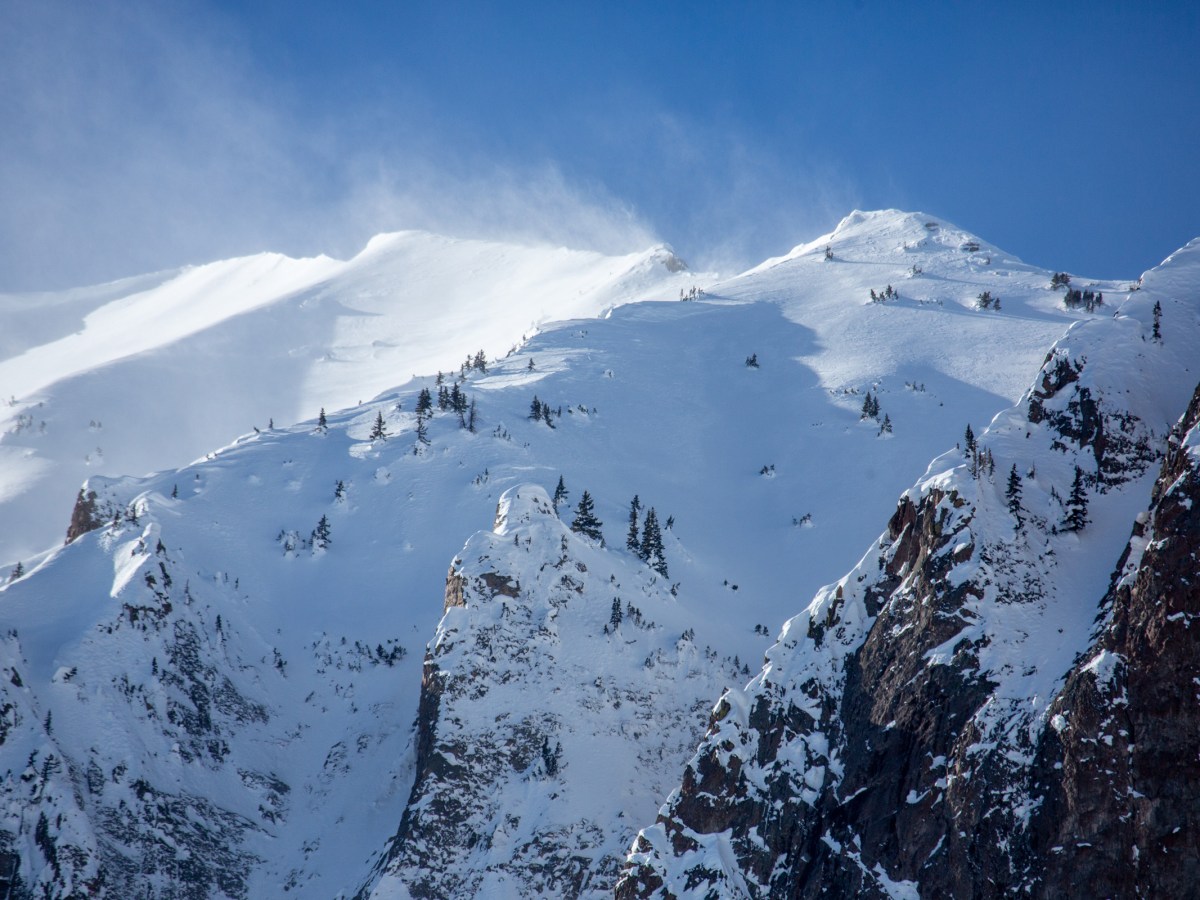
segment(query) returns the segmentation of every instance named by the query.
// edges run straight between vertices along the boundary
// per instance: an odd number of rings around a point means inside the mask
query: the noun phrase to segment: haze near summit
[[[706,4],[434,4],[281,2],[91,3],[15,1],[0,22],[0,291],[49,290],[266,250],[349,257],[377,232],[407,227],[624,252],[665,240],[696,267],[737,271],[829,229],[851,208],[901,207],[941,214],[1036,264],[1098,277],[1133,278],[1200,231],[1200,173],[1193,156],[1200,139],[1200,81],[1195,75],[1191,36],[1200,33],[1200,10],[1178,2],[1142,8],[1092,3],[1055,11],[1036,4]]]

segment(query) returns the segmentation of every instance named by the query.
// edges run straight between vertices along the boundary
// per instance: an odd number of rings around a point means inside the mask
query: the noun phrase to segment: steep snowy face
[[[295,259],[267,253],[99,287],[40,296],[0,296],[0,483],[0,514],[24,525],[0,534],[0,563],[26,560],[62,540],[61,519],[81,481],[91,476],[136,473],[179,466],[253,428],[287,424],[360,402],[415,375],[458,366],[464,352],[500,355],[549,320],[593,316],[630,299],[669,298],[696,280],[665,247],[625,256],[447,238],[417,231],[378,236],[353,260]]]
[[[903,496],[886,530],[847,576],[819,592],[806,612],[788,622],[755,680],[721,698],[704,742],[684,771],[682,786],[635,842],[618,897],[744,896],[998,896],[1027,889],[1051,897],[1065,882],[1042,881],[1047,825],[1029,826],[1045,799],[1035,761],[1054,697],[1089,641],[1106,582],[1151,484],[1151,470],[1197,377],[1200,318],[1194,297],[1200,281],[1200,248],[1193,244],[1151,273],[1114,315],[1078,323],[1056,344],[1020,405],[997,416],[983,434],[933,462],[928,475]],[[1185,643],[1175,650],[1194,665],[1195,651]]]
[[[568,529],[542,487],[522,484],[501,495],[495,530],[473,536],[455,559],[447,580],[445,613],[425,658],[418,724],[416,782],[389,857],[369,897],[597,897],[609,894],[638,820],[650,814],[703,731],[712,692],[743,677],[734,661],[698,644],[683,623],[687,609],[652,568]]]

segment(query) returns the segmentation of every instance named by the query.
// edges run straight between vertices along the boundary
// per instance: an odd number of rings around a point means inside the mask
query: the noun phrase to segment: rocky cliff
[[[713,691],[742,677],[734,662],[696,644],[689,630],[678,627],[688,607],[653,570],[629,554],[610,551],[566,527],[542,487],[524,484],[502,494],[493,531],[475,535],[455,558],[447,579],[444,616],[426,654],[417,726],[417,778],[398,832],[376,882],[361,896],[434,898],[603,896],[610,892],[640,817],[649,813],[701,735]]]

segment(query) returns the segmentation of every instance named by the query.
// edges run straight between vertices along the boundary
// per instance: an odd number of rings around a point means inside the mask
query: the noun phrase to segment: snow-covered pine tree
[[[1075,465],[1073,482],[1067,502],[1063,524],[1063,529],[1075,532],[1081,531],[1088,524],[1087,507],[1089,502],[1082,469]]]
[[[668,572],[660,528],[655,510],[652,506],[646,513],[643,528],[643,536],[639,554],[643,560],[664,578],[668,577]]]
[[[327,420],[326,413],[323,407],[320,407],[317,423],[317,430],[323,432],[327,431]]]
[[[868,391],[864,399],[860,417],[861,420],[873,418],[877,415],[877,406],[870,391]]]
[[[618,628],[621,623],[623,616],[620,600],[619,598],[614,597],[610,617],[609,624],[614,631]]]
[[[1021,478],[1014,463],[1008,476],[1005,495],[1009,512],[1016,518],[1016,527],[1018,531],[1023,525],[1021,502]]]
[[[416,407],[416,413],[419,418],[429,414],[432,410],[433,404],[431,394],[427,388],[422,388],[418,396]]]
[[[639,497],[635,494],[631,502],[629,518],[629,530],[627,536],[627,548],[631,551],[640,556],[640,542],[639,537],[638,514],[641,508]]]
[[[331,542],[331,527],[326,515],[322,515],[316,527],[312,533],[311,538],[314,549],[326,549]]]
[[[565,486],[564,478],[560,475],[558,482],[553,495],[553,504],[557,513],[560,506],[566,502],[569,493]]]
[[[594,503],[588,491],[584,490],[578,503],[573,521],[570,526],[571,530],[593,540],[600,541],[603,546],[603,538],[601,530],[603,523],[594,515]]]
[[[382,414],[382,411],[379,411],[368,439],[373,441],[378,440],[385,440],[387,436],[386,428]]]
[[[976,439],[970,424],[968,424],[965,431],[964,442],[965,452],[969,455],[974,454],[976,447]]]

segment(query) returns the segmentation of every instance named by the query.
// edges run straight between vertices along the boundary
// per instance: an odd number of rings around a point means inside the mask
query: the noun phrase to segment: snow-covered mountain
[[[3,631],[0,724],[0,878],[48,896],[337,897],[600,896],[611,893],[636,837],[623,892],[754,892],[764,866],[793,878],[758,825],[775,799],[802,813],[851,783],[839,737],[861,726],[884,748],[909,732],[841,705],[864,654],[914,716],[938,709],[921,685],[966,682],[954,701],[973,714],[989,677],[1002,683],[977,726],[997,746],[985,756],[1016,785],[1037,731],[1077,654],[1087,648],[1110,572],[1196,377],[1197,274],[1190,247],[1147,277],[1144,285],[1071,281],[1090,301],[1069,309],[1046,273],[935,217],[889,211],[851,214],[835,231],[681,303],[661,257],[643,257],[645,301],[546,326],[510,353],[435,378],[431,371],[360,405],[245,437],[186,467],[140,478],[92,478],[74,511],[71,542],[30,567],[0,591]],[[778,701],[780,731],[752,754],[724,746],[734,728],[740,741]],[[867,858],[840,830],[806,824],[844,870]],[[867,870],[900,892],[920,884],[874,846]],[[1061,528],[1078,463],[1088,499],[1086,528]],[[584,490],[594,499],[600,537],[570,529]],[[1004,494],[1009,464],[1020,462],[1020,531]],[[984,741],[965,738],[942,763],[964,766]],[[729,811],[718,829],[688,816],[706,804]],[[620,275],[623,293],[579,313],[639,295],[635,276]],[[662,555],[644,541],[650,509],[661,526]],[[968,459],[961,447],[968,424],[980,437]],[[942,808],[931,793],[905,814]],[[1048,589],[1066,592],[1062,605],[1036,599]],[[635,494],[638,547],[627,545]]]
[[[844,578],[820,590],[804,612],[788,621],[755,679],[722,695],[706,736],[654,825],[639,833],[618,897],[1009,896],[1182,896],[1194,889],[1196,800],[1195,725],[1197,645],[1187,625],[1200,611],[1195,581],[1200,528],[1190,506],[1200,494],[1200,458],[1195,455],[1200,374],[1200,242],[1194,242],[1147,275],[1113,313],[1075,324],[1056,344],[1018,405],[997,415],[974,443],[942,455],[901,499],[884,532]]]
[[[62,541],[62,519],[83,480],[93,475],[139,474],[183,465],[242,434],[355,405],[415,375],[456,368],[467,353],[504,354],[547,320],[592,316],[630,299],[671,298],[712,276],[692,275],[665,246],[617,258],[589,252],[446,238],[420,231],[377,236],[353,260],[299,259],[263,254],[56,294],[0,295],[0,517],[23,525],[0,533],[0,563],[24,561]]]

